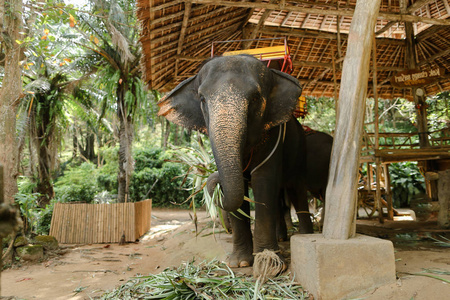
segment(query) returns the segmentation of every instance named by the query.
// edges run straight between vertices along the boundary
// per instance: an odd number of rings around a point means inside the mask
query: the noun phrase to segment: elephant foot
[[[253,265],[254,258],[252,252],[253,251],[233,251],[229,258],[227,265],[232,268],[245,267],[249,267]]]

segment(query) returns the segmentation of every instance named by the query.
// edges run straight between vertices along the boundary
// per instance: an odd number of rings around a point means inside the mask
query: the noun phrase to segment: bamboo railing
[[[450,128],[446,128],[441,130],[430,132],[428,134],[428,139],[430,147],[424,148],[420,148],[419,142],[418,133],[378,133],[378,148],[375,147],[376,141],[375,133],[370,133],[364,132],[361,153],[361,162],[374,162],[376,157],[380,157],[383,162],[391,162],[409,160],[420,160],[446,158],[450,157]]]
[[[151,221],[151,213],[152,201],[150,199],[139,202],[133,203],[97,204],[59,203],[55,204],[51,223],[50,234],[56,238],[61,244],[81,244],[104,243],[118,243],[124,234],[126,242],[133,242],[144,234],[150,229]]]

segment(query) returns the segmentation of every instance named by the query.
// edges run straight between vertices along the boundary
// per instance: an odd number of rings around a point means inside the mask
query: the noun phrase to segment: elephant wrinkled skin
[[[232,217],[233,241],[233,251],[229,259],[229,265],[233,267],[253,265],[253,253],[261,252],[265,249],[278,250],[276,234],[276,223],[280,190],[284,189],[298,212],[308,211],[303,173],[305,166],[305,136],[302,126],[291,116],[297,100],[301,93],[301,87],[296,79],[282,72],[270,69],[252,56],[237,56],[217,57],[207,61],[196,75],[182,82],[158,103],[160,110],[159,114],[176,124],[203,132],[209,136],[213,153],[218,169],[216,181],[220,182],[224,196],[223,209],[239,214],[236,210],[240,208],[248,214],[250,209],[247,201],[243,201],[247,190],[246,181],[251,182],[256,204],[255,211],[255,223],[253,239],[248,218],[242,217]],[[300,214],[299,219],[302,227],[308,232],[312,232],[312,223],[308,214]]]

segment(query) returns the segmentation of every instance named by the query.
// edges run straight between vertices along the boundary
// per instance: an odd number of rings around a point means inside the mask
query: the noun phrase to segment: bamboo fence
[[[140,202],[130,203],[99,204],[59,203],[55,204],[51,223],[50,234],[56,238],[61,244],[81,244],[104,243],[118,243],[124,234],[126,242],[133,242],[144,234],[150,229],[152,200],[148,199]]]

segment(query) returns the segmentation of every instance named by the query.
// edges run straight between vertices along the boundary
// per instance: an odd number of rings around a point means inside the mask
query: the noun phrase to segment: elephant
[[[308,127],[304,127],[306,134],[306,177],[305,181],[308,192],[315,198],[320,199],[323,203],[325,200],[325,196],[328,180],[329,170],[333,141],[333,137],[326,133],[313,130]],[[287,230],[293,227],[291,219],[291,214],[290,210],[291,206],[290,202],[284,198],[284,194],[280,194],[281,201],[280,202],[281,206],[279,220],[277,230],[277,235],[279,240],[287,240]],[[322,207],[321,222],[323,222],[325,211],[325,206]]]
[[[279,207],[279,192],[284,189],[298,212],[308,211],[304,174],[306,156],[305,151],[305,134],[302,127],[292,114],[302,89],[297,79],[277,70],[270,69],[257,59],[248,55],[231,56],[215,57],[206,61],[196,75],[183,81],[158,102],[160,109],[158,114],[179,125],[202,132],[208,135],[218,171],[217,178],[221,185],[224,197],[220,206],[225,210],[233,213],[231,224],[233,232],[233,249],[228,259],[228,266],[233,267],[247,267],[253,264],[253,255],[266,249],[275,251],[279,249],[276,234],[276,223]],[[253,237],[248,217],[238,217],[237,209],[241,209],[247,214],[251,213],[249,203],[244,200],[247,182],[251,182],[255,203],[255,220]],[[299,214],[300,225],[308,234],[313,232],[312,221],[308,214]]]
[[[304,127],[306,134],[306,172],[305,181],[307,190],[314,198],[321,199],[324,203],[326,190],[328,181],[329,167],[333,142],[333,137],[326,133],[310,129],[309,127]],[[291,203],[285,197],[283,189],[280,193],[280,207],[277,231],[278,241],[286,241],[288,237],[287,230],[293,227],[291,217]],[[212,194],[213,189],[218,181],[218,173],[213,173],[209,178],[207,186],[209,193]],[[231,225],[229,221],[230,215],[224,211],[223,215],[224,219],[224,224],[227,230],[231,230]],[[323,222],[325,207],[322,208],[321,222]]]

